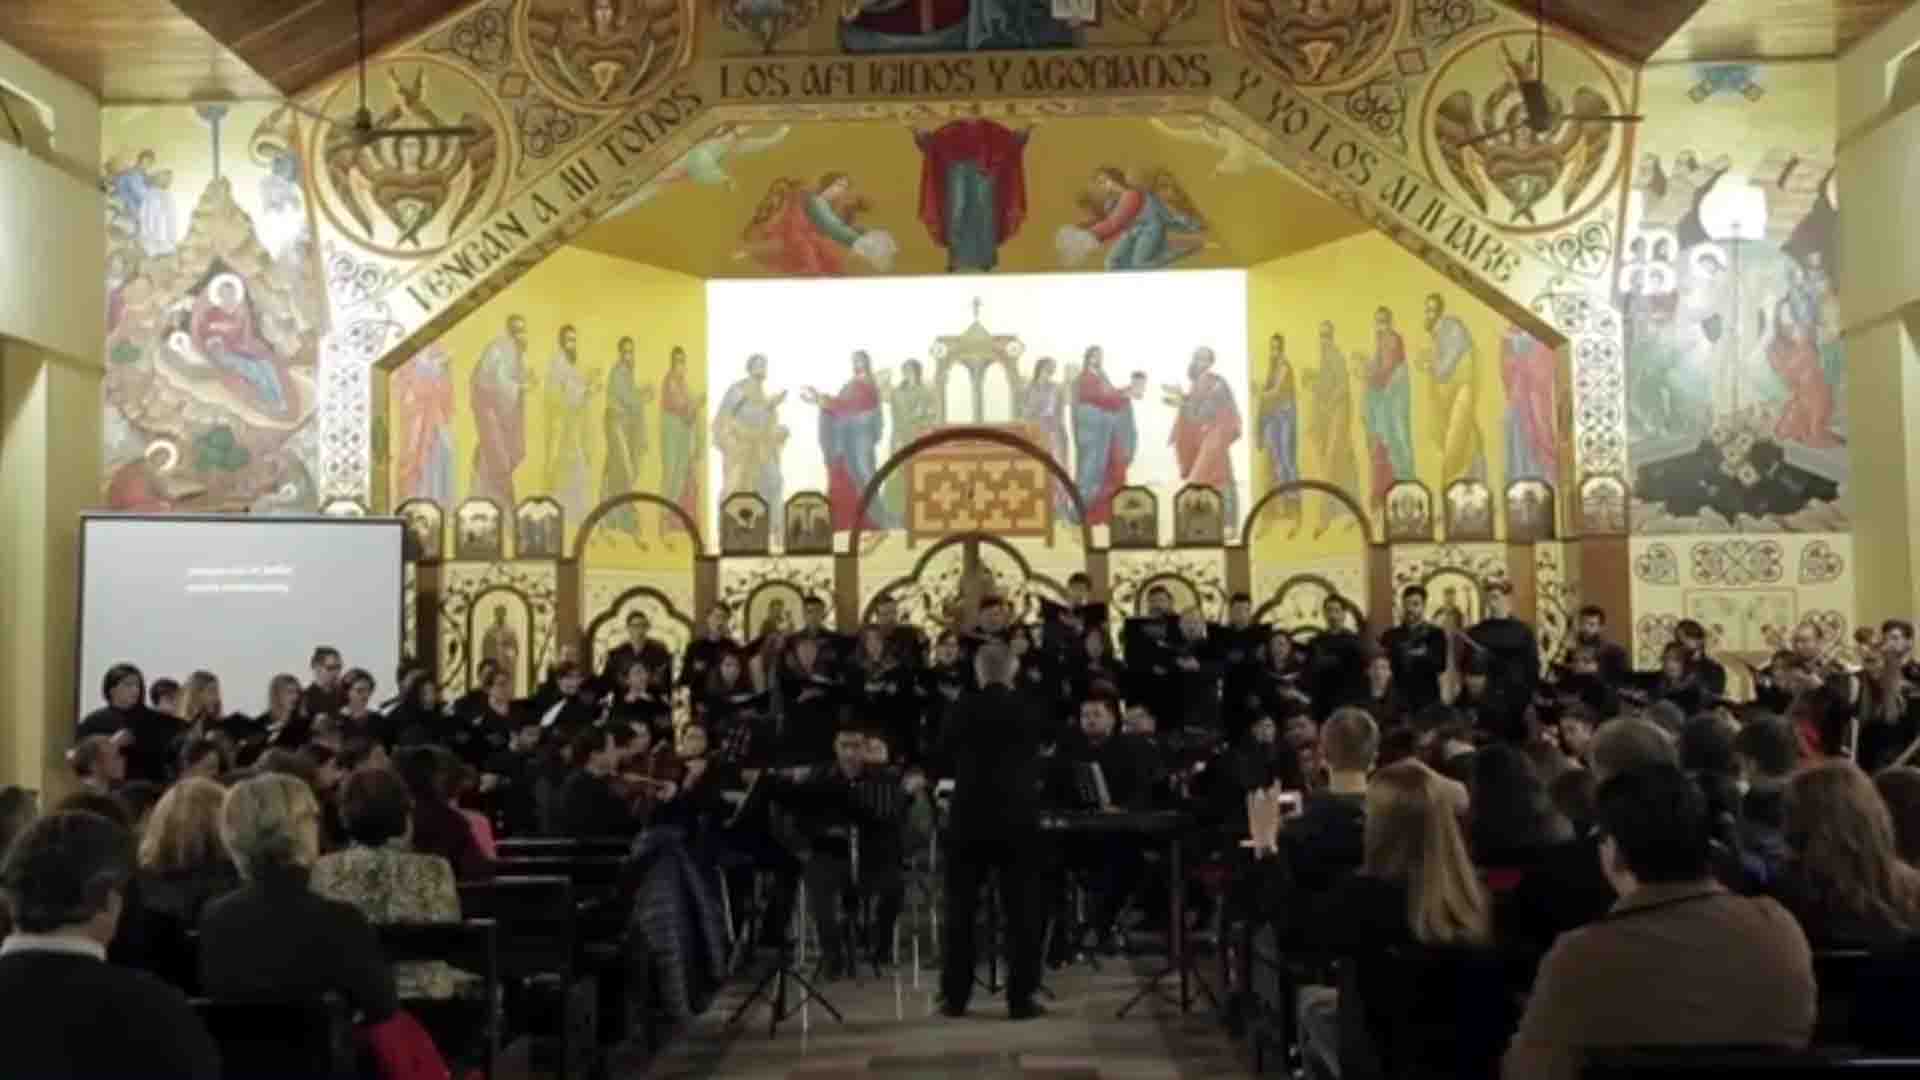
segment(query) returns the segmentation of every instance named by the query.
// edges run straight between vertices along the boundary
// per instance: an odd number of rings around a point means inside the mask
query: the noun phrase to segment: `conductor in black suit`
[[[1041,786],[1044,776],[1041,746],[1049,721],[1040,706],[1014,688],[1017,664],[1005,642],[990,639],[979,646],[973,664],[980,688],[959,703],[949,741],[955,790],[950,819],[945,887],[947,930],[942,973],[942,1013],[953,1018],[966,1013],[976,961],[975,918],[978,894],[987,871],[996,871],[1007,928],[1008,1008],[1010,1019],[1033,1019],[1044,1012],[1033,998],[1039,986],[1047,856],[1039,826]]]

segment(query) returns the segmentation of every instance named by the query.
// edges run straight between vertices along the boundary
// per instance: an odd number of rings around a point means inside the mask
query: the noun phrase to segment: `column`
[[[48,351],[13,340],[0,340],[0,505],[5,508],[5,536],[0,541],[0,593],[9,599],[0,609],[0,782],[28,786],[51,796],[64,792],[69,782],[63,756],[77,720],[76,701],[92,702],[98,695],[83,688],[76,699],[79,578],[78,516],[98,503],[101,464],[101,371],[95,366],[68,361]]]

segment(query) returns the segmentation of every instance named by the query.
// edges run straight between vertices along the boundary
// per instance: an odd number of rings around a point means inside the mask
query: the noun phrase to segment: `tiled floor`
[[[1250,1075],[1242,1048],[1231,1042],[1213,1011],[1201,1003],[1186,1017],[1167,1004],[1144,1004],[1120,1021],[1114,1014],[1134,994],[1139,978],[1122,961],[1109,960],[1099,974],[1082,967],[1047,974],[1046,984],[1056,995],[1045,1018],[1016,1024],[1005,1019],[1004,999],[977,991],[969,1017],[949,1020],[933,1011],[934,971],[923,972],[916,989],[910,970],[895,978],[834,982],[823,989],[847,1019],[839,1024],[816,1006],[785,1022],[774,1037],[767,1036],[767,1009],[756,1007],[739,1027],[727,1028],[726,1021],[751,985],[739,981],[689,1031],[679,1033],[645,1075],[676,1080],[711,1077],[745,1080],[949,1080],[1157,1080],[1192,1077],[1225,1078]],[[1142,969],[1158,968],[1158,957],[1135,961]]]

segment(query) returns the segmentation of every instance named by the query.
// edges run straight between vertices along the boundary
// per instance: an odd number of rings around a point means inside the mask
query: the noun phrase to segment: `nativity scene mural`
[[[320,492],[311,470],[320,340],[329,323],[311,216],[299,182],[298,145],[288,110],[249,104],[112,111],[103,131],[107,283],[105,405],[105,503],[113,509],[288,512],[316,510]]]

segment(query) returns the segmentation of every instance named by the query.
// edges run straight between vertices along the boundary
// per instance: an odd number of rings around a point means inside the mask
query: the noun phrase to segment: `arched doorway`
[[[562,641],[578,643],[584,661],[597,666],[605,650],[615,643],[610,636],[627,610],[642,610],[656,628],[675,632],[654,635],[667,640],[683,633],[679,644],[690,638],[699,616],[717,599],[717,559],[708,552],[699,526],[680,504],[648,491],[631,491],[603,500],[586,515],[575,537],[570,556],[560,562],[562,609],[557,622]],[[644,506],[654,507],[681,527],[688,550],[684,567],[643,569],[593,565],[593,536],[619,510]]]
[[[864,626],[880,598],[889,597],[897,603],[901,618],[935,638],[942,630],[967,625],[985,597],[997,595],[1011,604],[1015,621],[1039,621],[1041,601],[1064,603],[1067,598],[1066,581],[1060,576],[1036,571],[1019,549],[1001,538],[988,533],[970,532],[952,535],[935,543],[922,554],[910,572],[886,581],[861,603],[859,624]]]

